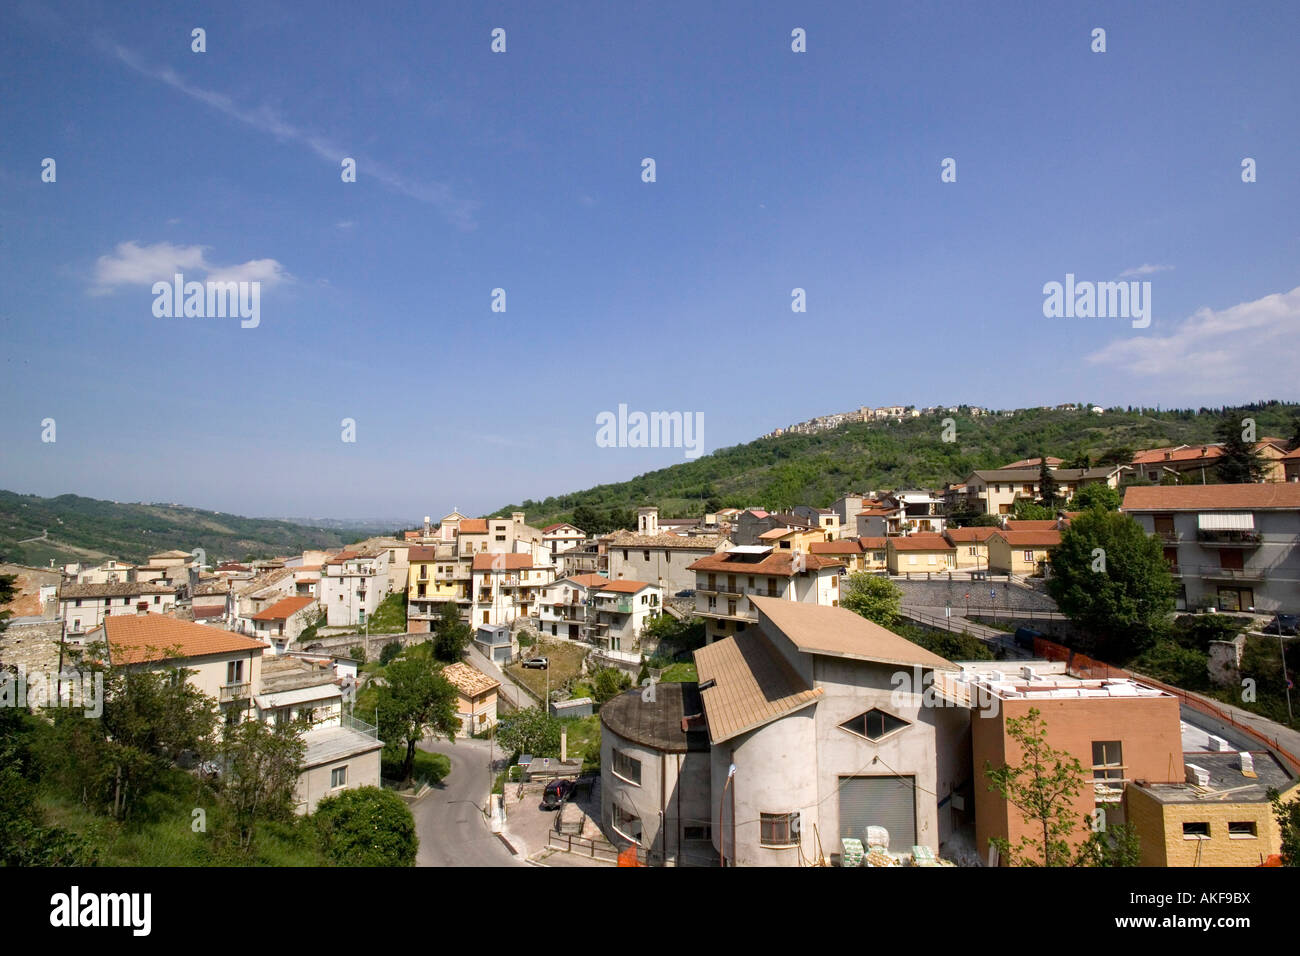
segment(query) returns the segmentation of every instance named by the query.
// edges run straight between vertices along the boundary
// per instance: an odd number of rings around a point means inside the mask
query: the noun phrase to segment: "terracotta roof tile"
[[[1218,510],[1247,510],[1300,509],[1300,483],[1282,483],[1160,486],[1131,486],[1126,490],[1121,510],[1127,512],[1133,511]]]
[[[156,614],[111,616],[104,619],[104,628],[110,649],[110,658],[117,664],[145,663],[165,660],[173,656],[172,651],[184,658],[243,652],[259,652],[268,647],[265,643],[231,632],[210,626],[195,624]]]
[[[277,602],[251,617],[253,621],[272,620],[286,620],[316,600],[311,597],[290,597]]]

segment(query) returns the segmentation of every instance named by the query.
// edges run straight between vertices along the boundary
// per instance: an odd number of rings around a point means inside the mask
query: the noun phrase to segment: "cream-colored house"
[[[959,570],[989,570],[988,542],[991,536],[1000,529],[993,527],[948,528],[944,535],[955,548],[955,567]]]
[[[945,572],[956,568],[956,547],[942,535],[935,533],[922,533],[901,537],[887,538],[887,567],[890,574],[905,574]]]
[[[487,730],[497,723],[497,694],[501,683],[462,661],[445,666],[442,674],[457,690],[458,695],[457,714],[461,721],[460,736],[470,736]]]
[[[174,609],[176,597],[174,588],[159,584],[125,581],[93,584],[72,584],[62,587],[59,597],[60,614],[67,623],[68,634],[81,634],[98,628],[107,617],[118,615],[134,616],[141,613],[168,614]]]
[[[989,569],[995,572],[1026,575],[1046,572],[1050,560],[1050,550],[1061,543],[1061,531],[1048,529],[1015,531],[996,529],[988,541]]]

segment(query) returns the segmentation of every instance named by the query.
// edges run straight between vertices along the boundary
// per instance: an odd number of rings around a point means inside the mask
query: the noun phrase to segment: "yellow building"
[[[1229,866],[1258,866],[1281,851],[1281,832],[1266,792],[1276,788],[1285,801],[1296,799],[1300,785],[1269,752],[1209,752],[1185,754],[1188,782],[1157,784],[1138,781],[1129,785],[1126,795],[1126,820],[1134,826],[1140,842],[1140,865],[1156,867]]]
[[[461,721],[461,735],[468,736],[487,730],[497,722],[497,693],[501,683],[467,664],[458,661],[443,668],[443,675],[458,691],[457,713]]]
[[[989,536],[987,547],[989,569],[996,572],[1026,575],[1043,572],[1050,559],[1050,551],[1061,543],[1061,534],[1060,530],[1028,530],[1014,531],[994,529],[995,533]]]
[[[991,536],[1000,529],[993,527],[964,527],[962,528],[950,528],[945,531],[945,536],[955,549],[956,568],[960,570],[989,570],[989,548],[988,543]]]
[[[774,552],[785,551],[798,551],[806,554],[810,552],[810,546],[815,543],[823,543],[827,541],[827,532],[821,529],[787,528],[774,528],[758,535],[758,544],[772,548]]]
[[[953,570],[956,565],[956,549],[944,536],[936,533],[920,533],[902,537],[891,537],[887,539],[887,566],[890,573],[899,574],[942,572]]]

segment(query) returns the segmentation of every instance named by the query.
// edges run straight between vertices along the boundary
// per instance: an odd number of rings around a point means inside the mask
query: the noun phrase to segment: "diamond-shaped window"
[[[886,735],[904,727],[908,726],[908,722],[877,708],[874,708],[839,725],[843,729],[872,740],[880,739]]]

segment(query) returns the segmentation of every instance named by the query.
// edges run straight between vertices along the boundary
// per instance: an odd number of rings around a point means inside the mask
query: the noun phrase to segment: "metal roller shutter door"
[[[914,777],[870,776],[866,777],[841,777],[839,793],[839,834],[841,838],[851,837],[866,842],[866,826],[883,826],[888,830],[891,851],[908,851],[916,842],[915,797]]]

